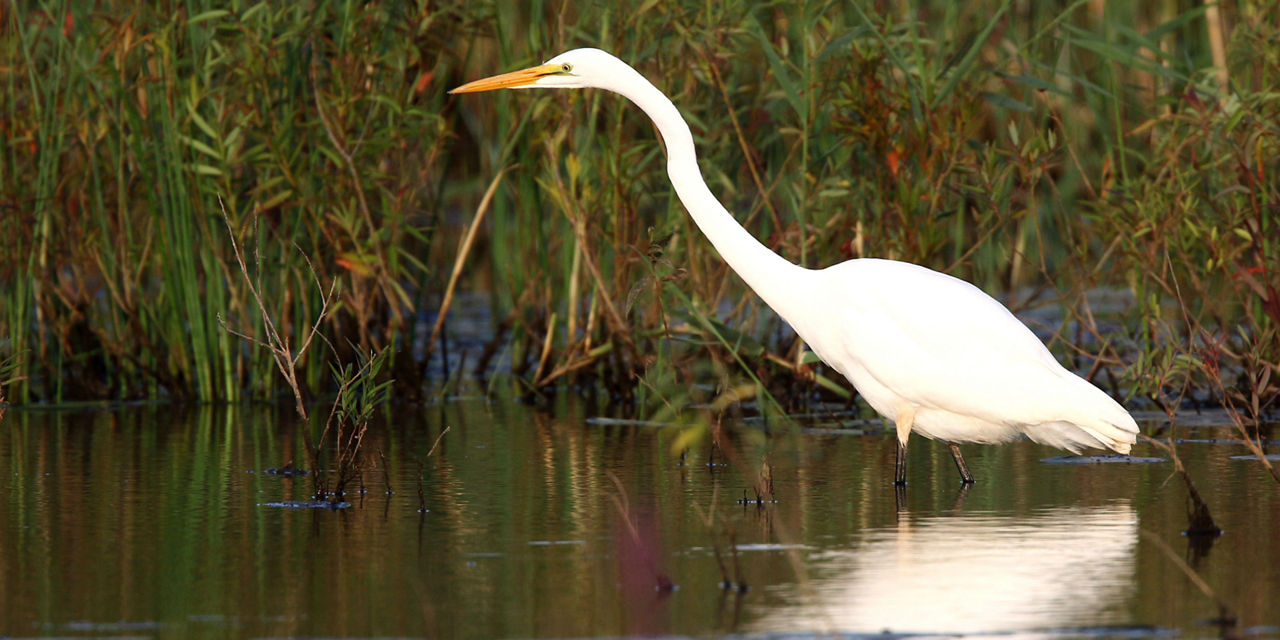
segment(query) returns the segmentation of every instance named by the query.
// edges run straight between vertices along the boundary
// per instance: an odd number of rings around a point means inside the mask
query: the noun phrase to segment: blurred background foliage
[[[909,260],[971,280],[1007,303],[1078,370],[1123,398],[1151,398],[1163,407],[1222,402],[1258,417],[1275,403],[1280,301],[1277,255],[1280,9],[1260,3],[983,0],[975,3],[787,2],[490,3],[486,2],[37,2],[0,5],[0,359],[4,397],[13,403],[117,399],[233,400],[287,395],[270,353],[228,331],[261,336],[263,320],[245,278],[263,292],[265,310],[294,344],[317,322],[325,342],[299,363],[307,393],[333,391],[329,363],[390,346],[397,397],[413,401],[478,381],[484,391],[535,395],[571,387],[659,415],[695,404],[724,408],[753,397],[792,411],[816,398],[849,396],[725,266],[692,224],[667,184],[662,148],[645,116],[619,97],[597,91],[512,92],[452,98],[444,91],[467,80],[534,64],[572,47],[599,46],[630,62],[672,97],[695,131],[706,179],[742,223],[781,255],[813,268],[864,255]],[[231,235],[247,251],[247,274],[233,258]],[[459,243],[474,222],[474,243]]]

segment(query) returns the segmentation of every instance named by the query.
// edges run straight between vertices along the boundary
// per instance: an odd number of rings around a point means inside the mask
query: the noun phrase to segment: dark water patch
[[[585,420],[586,424],[601,426],[620,426],[643,427],[676,427],[689,426],[673,422],[652,421],[635,419],[627,419],[607,417],[590,417]]]
[[[1229,457],[1230,460],[1243,461],[1260,461],[1257,455],[1235,455]],[[1280,453],[1274,453],[1270,454],[1265,454],[1265,458],[1270,462],[1280,462]]]
[[[1244,444],[1241,440],[1237,439],[1221,438],[1178,438],[1174,440],[1178,444],[1197,444],[1220,445],[1238,445],[1243,446]]]
[[[791,550],[808,551],[813,551],[818,549],[811,546],[799,544],[765,543],[749,543],[747,544],[737,544],[732,549],[738,552],[782,552]],[[705,553],[709,554],[714,553],[715,549],[708,547],[692,547],[687,550],[688,553]]]
[[[268,468],[262,471],[262,474],[288,477],[306,475],[310,473],[310,470],[286,466],[282,468]],[[256,472],[253,470],[248,470],[247,473],[252,474]]]
[[[981,636],[991,635],[1015,638],[1028,637],[1065,638],[1156,638],[1173,637],[1181,635],[1177,630],[1144,625],[1116,625],[1114,626],[1080,627],[1072,627],[1048,629],[1030,633],[994,634],[970,634]]]
[[[1208,408],[1195,411],[1181,411],[1175,414],[1171,423],[1169,415],[1162,411],[1129,411],[1133,418],[1146,430],[1153,427],[1158,428],[1168,428],[1171,424],[1176,431],[1204,429],[1235,429],[1237,416],[1223,408]]]
[[[1089,465],[1112,464],[1150,464],[1166,462],[1166,458],[1135,456],[1116,454],[1101,454],[1099,455],[1077,456],[1058,456],[1042,458],[1041,462],[1058,465]]]
[[[884,428],[887,424],[879,418],[858,418],[859,413],[845,410],[830,411],[789,414],[786,418],[793,422],[809,426],[813,426],[821,424],[833,424],[841,426],[846,426],[870,428]],[[778,423],[780,419],[774,416],[749,415],[742,418],[742,422],[746,424],[765,424]]]
[[[804,435],[832,435],[855,436],[881,435],[887,431],[882,425],[875,424],[864,428],[856,427],[832,426],[828,427],[822,426],[805,427],[800,430]]]
[[[1280,638],[1280,626],[1270,625],[1265,626],[1258,626],[1246,628],[1240,631],[1241,637],[1250,638]]]
[[[127,621],[105,622],[83,621],[73,621],[57,625],[47,625],[45,628],[86,633],[114,633],[133,631],[149,631],[160,630],[165,626],[160,623],[152,621],[143,621],[131,622]]]
[[[259,506],[293,509],[329,509],[333,510],[350,508],[352,506],[349,502],[341,501],[336,502],[330,501],[321,501],[312,500],[308,501],[280,501],[261,503]]]

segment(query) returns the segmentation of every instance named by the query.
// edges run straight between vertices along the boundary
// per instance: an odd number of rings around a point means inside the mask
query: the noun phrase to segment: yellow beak
[[[545,64],[525,69],[489,77],[471,82],[450,90],[449,94],[480,92],[520,87],[530,85],[542,77],[561,73],[561,67],[557,64]]]

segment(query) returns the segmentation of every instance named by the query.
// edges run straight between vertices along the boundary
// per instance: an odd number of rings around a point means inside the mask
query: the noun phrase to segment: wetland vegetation
[[[314,325],[329,345],[296,363],[303,396],[336,391],[330,363],[389,348],[396,397],[412,401],[481,377],[484,389],[533,394],[560,387],[599,388],[645,415],[757,396],[790,410],[819,393],[845,394],[727,269],[693,227],[666,185],[660,146],[643,116],[601,92],[499,95],[462,106],[443,92],[465,79],[522,66],[573,46],[600,46],[632,61],[673,98],[693,124],[708,181],[747,227],[785,257],[812,267],[855,256],[886,256],[920,263],[973,281],[1024,313],[1050,307],[1058,317],[1036,327],[1060,356],[1133,403],[1229,405],[1254,422],[1275,403],[1280,280],[1276,273],[1277,38],[1274,8],[1162,2],[1139,7],[1088,3],[928,3],[910,10],[862,3],[645,3],[633,9],[534,3],[509,11],[483,3],[277,5],[247,3],[108,7],[76,3],[15,6],[4,15],[3,192],[0,243],[0,369],[8,402],[276,399],[290,391],[267,350],[250,348],[227,327],[263,339],[264,311],[294,344]],[[458,292],[484,291],[492,336],[479,348],[448,351],[449,309]],[[237,265],[231,241],[245,247],[250,281]],[[1118,305],[1092,300],[1098,291],[1118,292]]]
[[[261,632],[326,633],[326,626],[278,624],[267,602],[295,552],[267,540],[308,537],[288,516],[247,508],[272,501],[347,500],[361,516],[305,515],[319,544],[380,545],[343,528],[357,521],[414,549],[424,570],[488,598],[509,573],[523,609],[484,628],[483,635],[627,634],[640,613],[617,610],[601,625],[531,627],[539,588],[569,580],[503,545],[582,539],[599,609],[608,609],[614,583],[651,570],[662,539],[679,553],[672,579],[738,581],[741,545],[767,545],[752,582],[792,581],[746,606],[751,625],[706,626],[730,604],[672,631],[783,630],[791,617],[832,611],[831,591],[884,568],[840,545],[871,549],[908,529],[949,527],[985,534],[1000,517],[1047,532],[1093,521],[1134,545],[1097,563],[1140,579],[1127,604],[1100,604],[1088,625],[1146,621],[1179,629],[1213,615],[1275,626],[1276,572],[1245,585],[1248,566],[1280,566],[1272,536],[1279,476],[1270,456],[1280,379],[1280,9],[1265,3],[1022,1],[888,3],[863,1],[563,3],[407,2],[37,2],[0,5],[0,396],[4,577],[94,554],[57,540],[57,522],[84,517],[73,536],[113,531],[105,478],[118,479],[128,500],[162,500],[169,518],[139,519],[127,565],[147,556],[143,535],[161,539],[174,566],[218,572],[182,548],[231,545],[233,570],[192,593],[251,592],[259,601],[237,605]],[[1167,466],[1054,470],[1028,442],[978,456],[996,480],[967,501],[915,492],[896,521],[880,484],[881,427],[839,375],[825,368],[728,268],[696,229],[667,184],[662,145],[645,117],[622,99],[599,92],[503,92],[465,103],[444,93],[465,81],[534,64],[577,46],[601,47],[628,61],[668,94],[691,123],[707,182],[747,229],[784,257],[810,267],[877,255],[913,262],[969,280],[1006,303],[1066,364],[1142,415],[1141,455],[1171,460]],[[1211,509],[1248,561],[1203,580],[1205,546],[1178,539]],[[22,633],[71,633],[77,616],[112,621],[112,605],[35,619],[9,604]],[[463,635],[442,604],[415,623],[385,626],[386,634]],[[403,558],[364,554],[374,572],[445,602],[452,596],[399,573]],[[173,442],[151,413],[143,430],[117,420],[133,404],[177,407]],[[442,518],[375,521],[353,497],[386,486],[385,508]],[[6,601],[45,604],[74,578],[45,572],[40,592]],[[46,408],[106,408],[75,426],[40,413]],[[185,497],[166,488],[128,489],[137,477],[210,491]],[[746,490],[758,516],[715,514]],[[707,474],[732,466],[734,482],[689,482],[694,463]],[[462,395],[491,402],[459,422],[452,407]],[[134,593],[160,595],[162,582],[134,572]],[[838,487],[850,504],[816,499],[820,487]],[[303,467],[317,473],[283,479],[262,471]],[[311,602],[333,606],[317,572]],[[258,528],[258,536],[218,522],[217,514]],[[422,540],[453,539],[433,560]],[[419,412],[434,416],[420,434],[406,427]],[[770,445],[776,425],[805,425]],[[489,481],[500,488],[489,504],[476,496]],[[1166,598],[1170,583],[1205,587]],[[215,478],[254,470],[227,489]],[[466,537],[482,529],[496,535],[469,547]],[[825,443],[861,464],[823,456]],[[215,540],[173,531],[206,526]],[[156,463],[193,473],[154,476]],[[287,405],[292,419],[254,412]],[[1057,498],[1035,482],[1072,487]],[[455,606],[480,620],[492,611]]]

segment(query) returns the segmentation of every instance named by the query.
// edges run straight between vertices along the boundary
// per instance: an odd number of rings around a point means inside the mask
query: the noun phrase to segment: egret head
[[[593,88],[616,89],[615,84],[624,77],[639,75],[622,61],[603,51],[592,48],[583,48],[565,52],[540,65],[471,82],[451,90],[450,94],[488,91],[500,89],[549,88]]]

